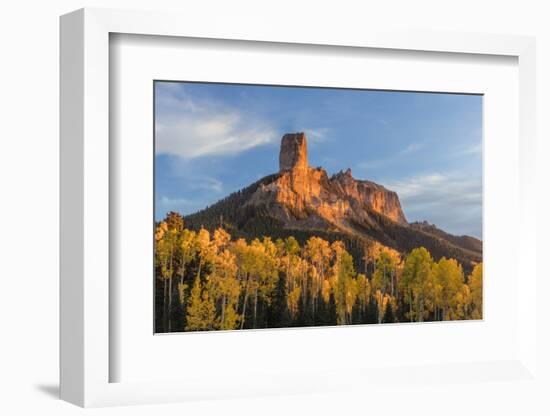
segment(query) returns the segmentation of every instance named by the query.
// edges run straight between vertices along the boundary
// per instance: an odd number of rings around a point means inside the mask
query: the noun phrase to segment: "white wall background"
[[[548,245],[541,237],[550,234],[548,217],[550,168],[550,24],[546,1],[467,0],[455,1],[428,0],[374,1],[250,1],[89,0],[85,2],[64,0],[8,0],[3,3],[0,13],[0,178],[2,199],[0,203],[0,313],[2,328],[0,347],[0,413],[8,415],[40,413],[62,415],[79,413],[83,410],[56,399],[58,386],[58,63],[58,16],[83,6],[143,9],[177,10],[194,14],[207,25],[211,14],[249,17],[248,25],[261,24],[261,19],[273,19],[288,31],[298,26],[322,25],[335,31],[339,26],[360,28],[372,22],[387,21],[388,26],[428,28],[446,30],[537,35],[538,66],[539,200],[539,266],[543,267]],[[325,395],[193,403],[92,410],[99,414],[228,414],[248,415],[311,414],[412,414],[550,414],[547,396],[550,386],[548,382],[550,341],[549,309],[544,303],[550,288],[548,281],[543,280],[538,287],[540,353],[538,359],[547,383],[533,390],[531,384],[486,383],[482,385],[457,384],[451,389],[436,385],[428,391],[413,389],[404,397],[394,397],[389,385],[386,393],[373,398],[366,390],[360,397],[343,392]]]

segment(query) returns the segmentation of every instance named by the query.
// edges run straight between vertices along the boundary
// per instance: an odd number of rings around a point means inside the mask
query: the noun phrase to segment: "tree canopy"
[[[363,259],[354,259],[342,241],[330,242],[318,236],[311,237],[301,246],[293,236],[273,241],[269,236],[247,240],[240,238],[235,239],[221,226],[210,232],[204,228],[194,231],[186,228],[184,217],[171,211],[165,219],[157,224],[155,232],[155,322],[156,332],[223,330],[303,326],[339,325],[470,319],[481,319],[483,315],[482,298],[482,263],[474,264],[471,275],[465,276],[461,265],[454,259],[442,258],[436,262],[425,247],[417,247],[404,255],[375,242],[366,249]],[[364,268],[358,271],[356,265],[364,260]]]

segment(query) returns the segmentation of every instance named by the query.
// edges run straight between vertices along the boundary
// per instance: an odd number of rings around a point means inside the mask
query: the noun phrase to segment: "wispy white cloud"
[[[376,168],[398,162],[402,160],[406,157],[417,152],[422,149],[426,146],[426,142],[414,142],[397,152],[386,157],[376,159],[362,162],[356,166],[360,169],[365,169],[367,170]]]
[[[457,154],[461,156],[464,155],[478,155],[482,153],[482,143],[475,143],[477,144],[472,144],[465,147],[458,151]]]
[[[269,122],[256,116],[214,101],[202,100],[196,100],[184,91],[184,87],[174,83],[160,84],[157,91],[156,148],[156,154],[170,154],[189,159],[212,155],[234,155],[259,146],[271,143],[278,139],[274,129]]]
[[[305,133],[308,140],[308,144],[320,142],[325,142],[329,137],[330,129],[328,128],[321,127],[319,128],[305,128],[303,129]]]
[[[215,178],[211,177],[192,177],[188,178],[189,182],[189,188],[192,189],[199,190],[199,189],[211,191],[218,193],[223,192],[223,183],[219,180]]]
[[[434,173],[410,177],[402,180],[388,181],[384,183],[389,189],[396,191],[400,198],[402,206],[409,221],[422,220],[428,220],[443,229],[454,234],[468,234],[481,238],[482,192],[482,183],[480,177],[473,177],[457,173],[442,173],[434,172]]]
[[[169,206],[167,207],[178,206],[187,205],[192,203],[192,201],[188,200],[189,199],[178,197],[180,198],[171,198],[166,196],[162,196],[158,199],[158,203],[163,206]]]
[[[155,210],[157,218],[163,218],[167,212],[172,211],[176,211],[182,213],[191,212],[195,212],[205,207],[202,201],[193,198],[179,197],[174,197],[163,195],[157,197]]]

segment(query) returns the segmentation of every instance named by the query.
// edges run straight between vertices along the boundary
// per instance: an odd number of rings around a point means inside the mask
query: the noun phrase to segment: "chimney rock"
[[[307,140],[304,132],[297,133],[285,134],[282,138],[279,159],[280,172],[298,169],[304,169],[308,167],[307,152]]]

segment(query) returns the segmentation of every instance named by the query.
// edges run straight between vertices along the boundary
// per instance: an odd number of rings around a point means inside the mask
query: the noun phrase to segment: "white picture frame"
[[[177,401],[208,398],[330,391],[349,388],[351,384],[366,385],[383,377],[384,369],[370,369],[368,374],[354,368],[329,369],[331,381],[318,383],[318,374],[273,374],[261,382],[222,387],[214,385],[205,377],[178,381],[134,382],[111,382],[110,364],[119,358],[110,347],[110,309],[114,308],[109,278],[112,265],[109,249],[111,219],[110,214],[110,173],[113,169],[109,151],[110,119],[109,36],[116,33],[153,36],[217,39],[254,42],[276,42],[282,44],[327,45],[334,47],[370,48],[460,54],[504,55],[517,58],[519,69],[519,193],[518,262],[524,273],[517,292],[518,345],[516,354],[507,360],[421,366],[417,370],[423,380],[433,379],[435,374],[446,373],[450,377],[480,382],[473,374],[487,372],[520,381],[536,377],[536,320],[527,317],[534,317],[537,272],[534,259],[536,245],[535,190],[535,42],[533,38],[503,35],[383,31],[371,29],[356,33],[333,33],[323,30],[303,32],[285,30],[275,23],[263,25],[262,29],[238,31],[228,22],[221,20],[209,27],[185,15],[100,9],[83,9],[61,17],[61,340],[61,398],[81,406],[99,406]],[[342,384],[341,379],[352,380]]]

